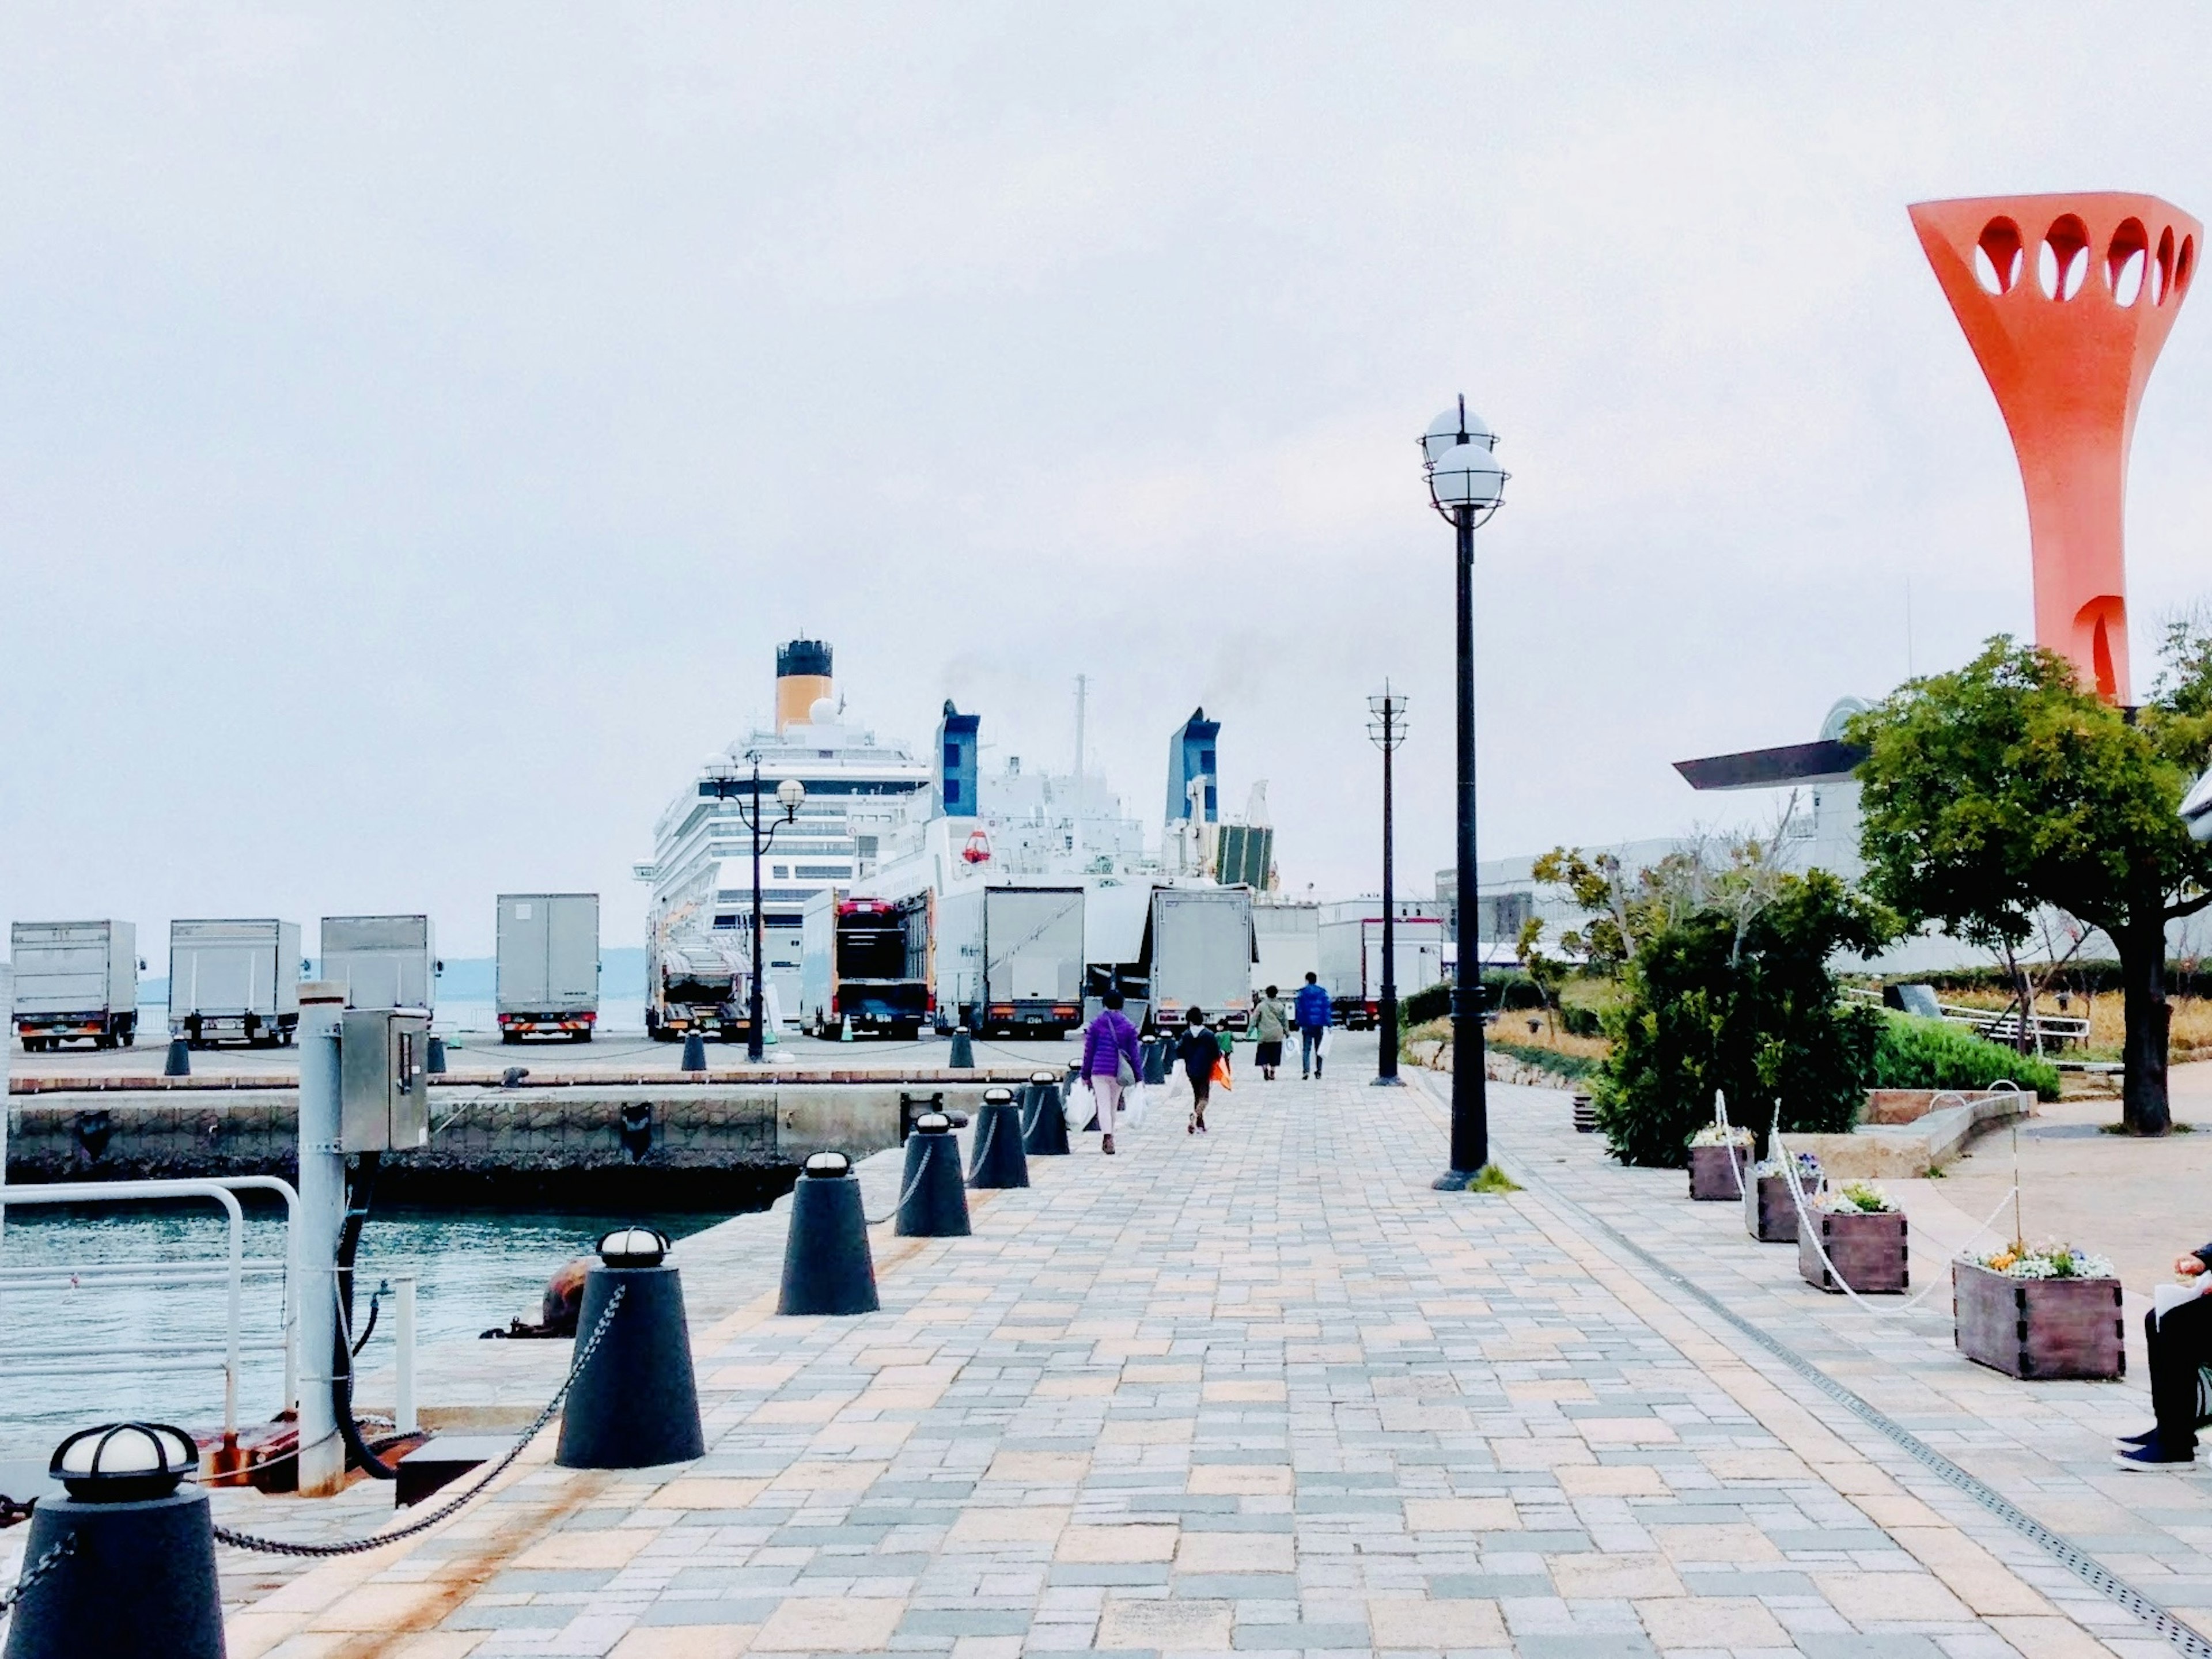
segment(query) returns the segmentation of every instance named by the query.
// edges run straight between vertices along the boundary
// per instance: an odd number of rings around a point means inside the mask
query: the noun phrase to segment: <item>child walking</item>
[[[1193,1091],[1193,1104],[1187,1133],[1206,1133],[1205,1114],[1215,1069],[1221,1058],[1221,1048],[1214,1033],[1205,1025],[1202,1010],[1194,1007],[1188,1012],[1185,1032],[1178,1042],[1176,1053]]]

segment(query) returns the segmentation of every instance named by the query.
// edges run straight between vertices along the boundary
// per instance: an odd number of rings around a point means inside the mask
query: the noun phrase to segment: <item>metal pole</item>
[[[764,924],[761,879],[762,855],[760,775],[759,757],[756,753],[752,761],[750,820],[752,896],[751,974],[749,1000],[748,1061],[756,1065],[764,1061],[763,1006]]]
[[[1396,741],[1397,706],[1387,688],[1382,703],[1383,807],[1382,815],[1382,962],[1379,1016],[1378,1085],[1399,1085],[1398,999],[1395,975],[1395,900],[1393,854],[1393,752]]]
[[[335,1495],[343,1488],[345,1448],[337,1431],[331,1392],[337,1334],[337,1257],[344,1207],[344,1170],[341,1141],[339,1029],[344,997],[342,986],[316,983],[301,986],[298,1035],[300,1079],[298,1117],[301,1219],[299,1257],[304,1267],[300,1286],[299,1492],[304,1497]]]
[[[7,1185],[7,1154],[10,1105],[10,1077],[15,1037],[12,992],[12,963],[0,966],[0,1188]],[[4,1239],[5,1207],[0,1205],[0,1239]]]
[[[394,1418],[398,1431],[411,1434],[418,1426],[416,1397],[416,1278],[412,1273],[394,1274],[396,1370]]]
[[[1456,626],[1456,965],[1452,1002],[1453,1066],[1449,1168],[1432,1183],[1437,1190],[1462,1190],[1489,1160],[1478,922],[1473,601],[1473,507],[1461,504],[1455,510],[1457,550]]]

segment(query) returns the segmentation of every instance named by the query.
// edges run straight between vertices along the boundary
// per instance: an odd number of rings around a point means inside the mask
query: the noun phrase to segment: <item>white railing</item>
[[[1938,1002],[1936,1018],[2008,1047],[2016,1047],[2021,1025],[2017,1005],[2000,1010]],[[2090,1032],[2090,1023],[2086,1018],[2036,1012],[2028,1018],[2028,1035],[2031,1044],[2039,1055],[2051,1048],[2086,1044]],[[1885,1006],[1882,992],[1867,988],[1847,985],[1838,988],[1840,996],[1846,1000],[1878,1007]]]
[[[290,1184],[274,1176],[0,1186],[0,1206],[137,1202],[167,1198],[212,1200],[224,1208],[228,1224],[228,1254],[222,1261],[172,1264],[155,1261],[47,1263],[0,1269],[0,1290],[82,1286],[123,1289],[211,1282],[228,1287],[222,1342],[179,1344],[167,1340],[88,1344],[0,1345],[0,1375],[32,1376],[82,1375],[84,1359],[127,1357],[143,1372],[210,1370],[218,1360],[224,1376],[224,1431],[235,1433],[240,1361],[246,1353],[282,1352],[285,1406],[295,1409],[298,1402],[297,1288],[305,1282],[298,1258],[302,1237],[298,1194]],[[243,1210],[236,1194],[240,1191],[276,1191],[287,1206],[287,1249],[283,1258],[246,1258]],[[281,1277],[283,1284],[283,1334],[276,1340],[245,1340],[241,1335],[245,1281],[248,1278]]]

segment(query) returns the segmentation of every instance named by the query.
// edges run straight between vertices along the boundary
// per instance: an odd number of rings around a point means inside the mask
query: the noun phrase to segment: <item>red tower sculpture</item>
[[[2036,641],[2074,662],[2079,675],[2108,701],[2130,700],[2123,526],[2125,471],[2141,393],[2193,277],[2203,228],[2197,220],[2150,195],[2100,192],[1966,199],[1917,204],[1909,211],[1924,251],[1994,392],[2014,446],[2027,496],[2031,533]]]

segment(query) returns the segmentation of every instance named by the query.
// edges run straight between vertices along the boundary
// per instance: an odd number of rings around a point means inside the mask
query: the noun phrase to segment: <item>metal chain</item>
[[[625,1297],[628,1286],[617,1284],[592,1335],[579,1350],[567,1376],[551,1399],[516,1442],[470,1490],[406,1526],[364,1539],[331,1544],[298,1543],[254,1536],[217,1525],[212,1530],[219,1541],[251,1551],[306,1558],[337,1557],[374,1551],[428,1529],[483,1493],[503,1471],[512,1465],[555,1414],[603,1340]]]
[[[8,1613],[42,1579],[58,1568],[63,1561],[76,1552],[76,1536],[73,1533],[65,1536],[52,1547],[34,1564],[23,1571],[13,1589],[0,1594],[0,1615]]]
[[[877,1216],[867,1216],[864,1211],[864,1223],[870,1226],[879,1225],[895,1217],[918,1190],[927,1166],[927,1160],[926,1157],[917,1162],[917,1167],[913,1179],[901,1194],[890,1210]]]

